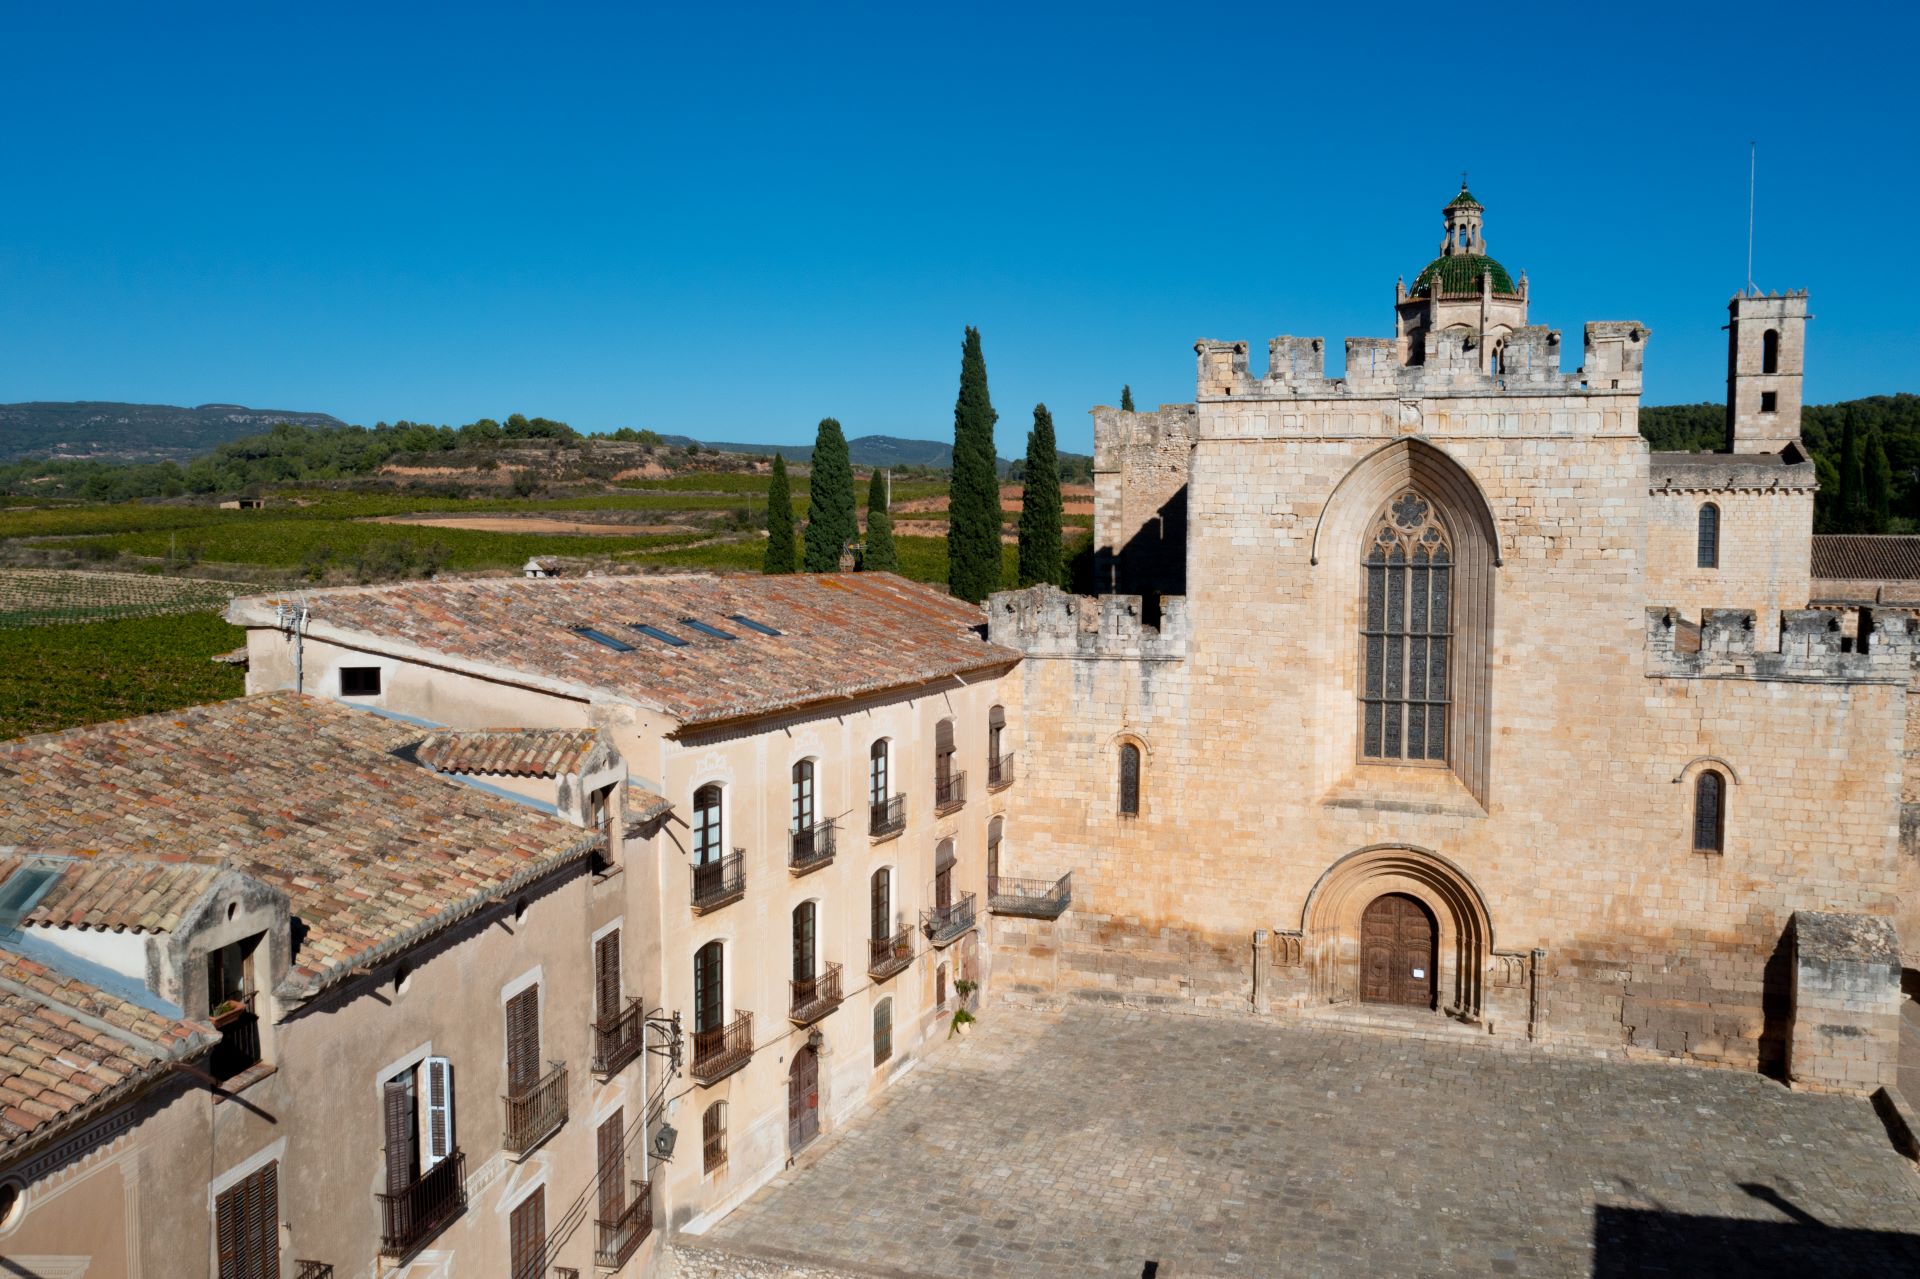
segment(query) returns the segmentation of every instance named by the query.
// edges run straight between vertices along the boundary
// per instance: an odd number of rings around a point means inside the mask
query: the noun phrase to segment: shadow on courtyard
[[[1789,1219],[1782,1221],[1694,1215],[1651,1209],[1595,1205],[1593,1279],[1639,1279],[1646,1276],[1740,1276],[1752,1279],[1803,1279],[1807,1276],[1920,1276],[1920,1233],[1829,1227],[1769,1186],[1745,1182],[1739,1188]]]

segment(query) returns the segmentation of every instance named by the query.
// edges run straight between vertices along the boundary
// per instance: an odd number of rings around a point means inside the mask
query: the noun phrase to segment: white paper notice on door
[[[1425,975],[1423,968],[1414,968],[1412,971],[1412,977],[1416,979],[1423,979]]]

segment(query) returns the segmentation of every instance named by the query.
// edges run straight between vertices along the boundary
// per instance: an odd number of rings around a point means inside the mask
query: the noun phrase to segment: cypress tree
[[[1121,411],[1134,412],[1134,404],[1129,383],[1129,385],[1123,385],[1123,390],[1120,403]]]
[[[1843,414],[1841,449],[1839,498],[1839,524],[1841,531],[1851,533],[1862,532],[1865,522],[1861,451],[1853,412],[1849,410]]]
[[[867,526],[862,563],[863,570],[898,572],[898,562],[891,529],[891,521],[887,500],[888,488],[885,473],[877,466],[872,475],[869,488]]]
[[[842,550],[857,535],[857,519],[848,449],[840,424],[831,417],[820,421],[811,463],[809,516],[805,541],[805,571],[812,573],[837,571]]]
[[[978,603],[1002,585],[1001,515],[993,431],[997,416],[990,403],[985,362],[978,330],[970,325],[965,331],[959,393],[956,403],[953,466],[950,493],[949,586],[953,596]]]
[[[1891,467],[1879,430],[1872,430],[1869,436],[1866,452],[1864,472],[1865,488],[1865,512],[1868,522],[1868,531],[1875,533],[1886,533],[1891,517],[1892,483]]]
[[[1034,424],[1028,439],[1021,513],[1019,523],[1018,568],[1019,586],[1026,587],[1040,583],[1061,584],[1063,574],[1062,523],[1063,510],[1053,423],[1045,404],[1037,404],[1034,410]]]
[[[793,510],[789,483],[783,455],[776,453],[768,496],[767,526],[769,535],[763,565],[763,572],[769,574],[786,574],[795,572],[796,551]]]

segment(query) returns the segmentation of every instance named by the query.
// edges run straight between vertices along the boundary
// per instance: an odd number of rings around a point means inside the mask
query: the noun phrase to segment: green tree
[[[1122,411],[1132,412],[1135,408],[1130,385],[1123,385],[1120,407]]]
[[[1063,511],[1054,430],[1050,412],[1043,403],[1034,408],[1034,425],[1028,437],[1021,512],[1018,529],[1018,581],[1022,588],[1040,583],[1061,584],[1063,575],[1062,522]]]
[[[1862,532],[1865,523],[1861,449],[1854,414],[1849,410],[1843,415],[1841,440],[1840,479],[1838,498],[1838,526],[1840,531],[1848,533]]]
[[[949,509],[949,587],[954,596],[976,603],[1001,586],[1002,564],[1000,534],[1002,522],[993,432],[997,416],[991,405],[980,333],[969,325],[964,337],[959,394],[956,402],[952,476]]]
[[[793,509],[784,456],[775,454],[768,496],[767,528],[769,534],[762,571],[767,574],[786,574],[795,572],[796,550]]]
[[[899,568],[897,554],[893,539],[890,514],[888,510],[888,486],[885,472],[876,466],[869,484],[867,525],[862,562],[862,570],[897,572]]]
[[[1875,533],[1887,533],[1891,517],[1893,480],[1891,466],[1879,430],[1869,432],[1865,455],[1864,475],[1865,489],[1865,515],[1869,531]]]
[[[848,447],[841,427],[836,418],[821,419],[811,459],[810,506],[805,541],[805,571],[812,573],[832,572],[838,568],[841,550],[857,536],[857,519]]]

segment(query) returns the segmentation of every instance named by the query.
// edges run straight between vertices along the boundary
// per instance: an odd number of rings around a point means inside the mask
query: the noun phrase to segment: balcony
[[[751,1059],[753,1048],[752,1013],[737,1011],[733,1022],[707,1031],[696,1031],[693,1036],[693,1048],[690,1072],[700,1084],[710,1085],[742,1068]]]
[[[922,928],[934,946],[943,948],[974,927],[975,895],[971,893],[962,893],[949,906],[929,908],[921,912]]]
[[[869,835],[875,839],[884,839],[896,836],[904,831],[907,818],[906,795],[898,794],[883,801],[870,803]]]
[[[506,1119],[503,1147],[511,1154],[522,1155],[533,1149],[565,1123],[568,1115],[567,1083],[569,1073],[565,1063],[551,1063],[549,1072],[521,1093],[505,1097]]]
[[[626,1263],[650,1233],[653,1227],[650,1182],[634,1180],[631,1184],[631,1196],[625,1208],[613,1220],[597,1219],[596,1266],[616,1270]]]
[[[610,1018],[598,1020],[593,1024],[594,1052],[592,1063],[593,1073],[603,1076],[615,1075],[637,1057],[643,1046],[644,1015],[640,999],[629,999],[624,1010]]]
[[[797,877],[832,863],[836,851],[836,823],[829,819],[791,834],[789,871]]]
[[[736,848],[731,854],[711,862],[691,866],[692,883],[691,904],[695,915],[707,913],[739,900],[744,896],[744,850]]]
[[[905,970],[913,960],[913,936],[911,928],[903,928],[890,937],[870,939],[869,975],[876,981],[886,980]]]
[[[1001,790],[1011,785],[1015,779],[1015,757],[1013,752],[1007,752],[990,760],[988,770],[988,788],[992,791]]]
[[[841,984],[842,966],[837,963],[826,963],[820,974],[810,978],[792,981],[789,1019],[797,1025],[808,1025],[832,1012],[842,1001]]]
[[[310,1260],[302,1260],[296,1259],[294,1263],[294,1279],[334,1279],[334,1269],[331,1264]]]
[[[996,914],[1055,920],[1071,905],[1071,873],[1054,880],[990,876],[988,882],[989,910]]]
[[[381,1250],[386,1257],[400,1258],[409,1256],[466,1208],[464,1152],[455,1150],[399,1193],[377,1195],[381,1208],[382,1233]]]
[[[944,777],[936,776],[935,793],[935,815],[944,815],[954,812],[963,807],[966,801],[966,775],[963,771],[952,773]]]
[[[261,1062],[259,1020],[253,1009],[254,995],[249,993],[219,1005],[226,1011],[216,1011],[210,1019],[222,1036],[210,1054],[209,1071],[217,1081],[225,1082]]]

